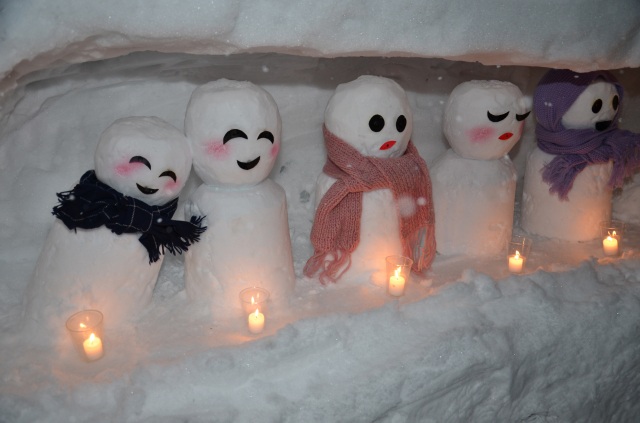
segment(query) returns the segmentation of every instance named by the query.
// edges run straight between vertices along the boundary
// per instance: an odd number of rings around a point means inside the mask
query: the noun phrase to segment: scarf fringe
[[[565,156],[556,156],[552,161],[544,166],[542,170],[542,177],[543,181],[550,185],[549,192],[552,194],[557,194],[561,201],[569,201],[568,194],[573,186],[574,181],[578,174],[587,166],[587,162],[583,161],[578,163],[573,162]]]
[[[172,255],[181,254],[187,251],[189,246],[199,241],[202,234],[208,228],[200,225],[205,216],[198,217],[193,216],[189,222],[172,220],[167,224],[162,226],[165,230],[153,230],[142,235],[139,240],[149,252],[150,264],[159,260],[160,256],[160,252],[165,253],[165,249],[169,251]]]
[[[429,236],[429,234],[435,233],[435,229],[434,224],[430,224],[418,231],[411,237],[409,245],[405,246],[405,254],[413,259],[413,264],[412,269],[418,273],[423,273],[423,271],[429,269],[435,258],[436,254],[436,241],[435,236]]]
[[[326,285],[330,283],[336,283],[339,278],[351,267],[351,254],[345,251],[336,251],[334,252],[322,252],[314,254],[307,262],[304,268],[303,272],[306,277],[313,277],[321,268],[322,270],[318,276],[321,284]]]

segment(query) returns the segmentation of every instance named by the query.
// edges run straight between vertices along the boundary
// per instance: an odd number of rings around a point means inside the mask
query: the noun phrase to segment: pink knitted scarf
[[[434,259],[436,250],[431,182],[426,164],[410,140],[405,153],[399,158],[376,158],[363,156],[354,148],[330,132],[324,126],[323,130],[328,157],[322,172],[337,179],[323,197],[317,209],[311,234],[311,241],[316,253],[308,260],[303,273],[310,278],[320,270],[320,280],[324,285],[327,281],[335,282],[351,265],[351,254],[359,244],[363,192],[381,189],[390,189],[398,206],[398,200],[402,198],[403,210],[407,198],[412,200],[414,206],[414,213],[405,215],[398,210],[404,255],[414,259],[414,270],[421,271],[428,268]]]

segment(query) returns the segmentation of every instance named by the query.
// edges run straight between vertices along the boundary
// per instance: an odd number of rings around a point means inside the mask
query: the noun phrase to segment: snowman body
[[[543,180],[542,173],[544,169],[556,156],[545,152],[536,147],[530,153],[527,159],[523,191],[522,220],[522,228],[530,233],[570,241],[586,241],[600,237],[600,222],[610,220],[613,189],[609,186],[613,165],[611,161],[607,163],[588,164],[576,177],[566,199],[562,199],[555,193],[549,192],[550,185]],[[583,129],[592,128],[596,131],[607,126],[616,115],[618,107],[618,94],[614,85],[603,81],[598,81],[589,85],[575,100],[561,118],[561,124],[564,129]],[[553,102],[549,101],[545,107],[551,107]]]
[[[256,185],[231,190],[202,184],[192,195],[186,213],[196,215],[216,216],[207,220],[208,228],[198,245],[187,252],[185,260],[185,274],[187,291],[191,299],[206,298],[210,305],[212,313],[218,318],[235,316],[241,311],[239,294],[242,289],[253,286],[265,288],[270,292],[270,298],[276,310],[285,305],[295,285],[295,276],[292,270],[292,255],[288,227],[286,199],[284,190],[269,178]]]
[[[384,286],[386,282],[386,257],[394,255],[403,255],[403,248],[400,236],[400,228],[398,210],[392,191],[388,189],[380,189],[363,193],[362,202],[362,211],[360,225],[360,241],[357,248],[351,253],[351,263],[349,269],[341,276],[341,283],[348,284],[358,284],[364,281],[371,282],[379,286]],[[322,172],[317,178],[316,187],[316,208],[320,200],[336,180]]]
[[[205,216],[204,224],[208,227],[200,242],[189,249],[185,256],[185,287],[190,300],[205,305],[215,320],[236,319],[243,314],[239,295],[242,290],[249,287],[262,287],[270,292],[269,302],[278,310],[287,306],[295,284],[285,191],[268,177],[277,157],[281,141],[281,125],[277,105],[266,91],[248,82],[219,80],[200,87],[194,91],[185,117],[185,128],[194,156],[194,169],[204,183],[194,192],[185,206],[185,216],[200,215]]]
[[[465,159],[450,149],[431,167],[431,171],[436,219],[436,237],[438,253],[448,255],[461,254],[477,256],[494,255],[503,250],[511,236],[512,231],[517,174],[514,166],[508,156],[492,160]]]
[[[87,309],[94,309],[102,312],[109,327],[117,327],[135,320],[150,302],[163,259],[150,263],[147,251],[138,240],[139,235],[133,234],[116,235],[106,228],[69,230],[60,220],[55,220],[37,262],[32,282],[27,289],[26,297],[28,318],[40,325],[49,325],[57,327],[56,332],[64,329],[65,320],[74,312]]]
[[[325,111],[325,125],[328,130],[356,149],[361,155],[379,158],[399,157],[404,154],[412,133],[412,115],[406,94],[400,86],[390,79],[372,76],[362,76],[355,80],[338,86]],[[355,284],[370,282],[383,287],[386,283],[386,256],[403,255],[403,247],[400,231],[400,211],[399,206],[390,188],[362,192],[362,208],[359,243],[351,255],[349,268],[339,277],[342,284]],[[321,173],[316,180],[316,207],[336,180],[325,173]]]
[[[568,195],[568,200],[561,200],[557,195],[549,193],[549,184],[543,181],[541,171],[555,156],[542,151],[536,147],[529,154],[527,159],[523,190],[522,209],[522,228],[527,232],[551,238],[557,238],[569,241],[586,241],[600,237],[600,222],[609,220],[611,216],[612,190],[608,185],[612,170],[612,163],[589,165],[577,176]]]
[[[154,288],[164,256],[151,264],[148,250],[137,240],[142,233],[125,233],[118,235],[103,226],[92,229],[68,229],[61,220],[56,219],[47,237],[25,296],[25,316],[31,324],[50,327],[55,334],[64,329],[65,319],[75,312],[87,309],[100,310],[105,317],[105,326],[112,328],[132,324],[151,301]],[[96,175],[99,180],[122,193],[153,205],[162,205],[175,198],[186,182],[191,164],[191,155],[185,138],[179,131],[157,118],[136,117],[121,119],[113,123],[102,135],[95,154]]]
[[[469,81],[457,86],[452,92],[445,107],[444,122],[444,132],[452,148],[444,153],[431,168],[436,224],[436,241],[438,253],[446,255],[462,254],[473,256],[485,256],[498,254],[505,249],[512,232],[517,174],[513,164],[507,154],[523,133],[524,120],[529,114],[526,103],[519,89],[511,83],[498,81]]]

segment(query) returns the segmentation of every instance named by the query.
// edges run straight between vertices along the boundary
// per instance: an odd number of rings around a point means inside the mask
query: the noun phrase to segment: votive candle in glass
[[[510,273],[520,273],[524,270],[527,258],[529,256],[532,242],[530,238],[518,235],[514,235],[508,243],[507,253],[508,265],[508,269]]]
[[[398,297],[404,295],[406,285],[409,281],[413,260],[407,257],[401,256],[388,256],[386,259],[386,271],[388,283],[388,293],[393,296]]]
[[[608,221],[604,221],[600,223],[600,228],[602,239],[602,245],[605,256],[617,256],[620,254],[622,245],[622,239],[625,228],[625,223],[618,220],[612,220]]]
[[[71,315],[66,322],[66,327],[72,338],[74,345],[85,360],[91,362],[99,359],[104,356],[103,335],[103,314],[97,310],[84,310]]]

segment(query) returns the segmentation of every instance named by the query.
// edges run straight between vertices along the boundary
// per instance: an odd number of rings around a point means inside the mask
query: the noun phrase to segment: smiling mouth
[[[142,186],[136,183],[136,185],[139,191],[146,195],[150,195],[155,193],[159,190],[158,189],[154,189]]]
[[[260,156],[257,157],[257,158],[251,161],[247,162],[236,161],[238,165],[241,169],[246,170],[250,170],[254,168],[259,162],[260,160]]]

